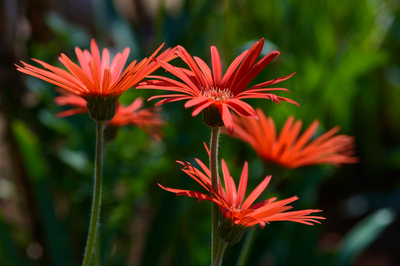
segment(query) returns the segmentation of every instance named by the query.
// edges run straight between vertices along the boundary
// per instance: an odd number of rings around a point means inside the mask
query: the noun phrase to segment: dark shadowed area
[[[275,93],[298,102],[301,107],[284,102],[280,105],[266,99],[244,100],[255,108],[260,108],[273,119],[279,132],[290,115],[303,121],[301,133],[317,119],[320,123],[313,139],[339,125],[339,133],[355,137],[355,154],[361,161],[356,164],[304,166],[282,173],[260,159],[250,145],[236,138],[221,135],[219,156],[226,161],[232,176],[238,185],[244,161],[249,163],[249,191],[255,188],[266,175],[273,174],[267,194],[283,199],[298,195],[292,210],[321,209],[325,220],[313,226],[287,222],[271,222],[262,230],[256,225],[256,239],[252,246],[246,265],[267,266],[346,266],[392,266],[400,263],[400,97],[400,2],[395,0],[334,0],[314,1],[276,0],[15,0],[0,0],[0,265],[65,266],[81,264],[87,237],[92,198],[95,139],[95,124],[86,113],[58,119],[54,114],[69,109],[55,104],[53,100],[57,93],[54,85],[16,71],[15,65],[22,60],[39,67],[31,58],[35,58],[62,68],[58,58],[62,52],[76,63],[75,46],[87,50],[93,37],[101,48],[109,48],[112,57],[126,47],[130,48],[128,63],[148,57],[165,41],[164,48],[182,45],[193,56],[198,56],[211,65],[210,45],[216,45],[221,55],[223,73],[236,56],[264,37],[265,41],[262,57],[274,50],[281,52],[249,85],[296,73],[293,77],[273,87],[290,89],[290,95],[283,91]],[[100,230],[100,253],[93,265],[201,266],[210,264],[210,204],[164,191],[157,184],[207,193],[204,189],[183,172],[175,160],[194,162],[195,157],[208,164],[203,142],[210,142],[210,128],[204,125],[201,115],[191,117],[192,108],[185,109],[183,101],[163,105],[162,113],[167,125],[163,128],[164,138],[157,142],[138,127],[126,126],[111,132],[105,149],[103,191]],[[166,93],[156,90],[136,90],[131,88],[122,95],[121,103],[129,106],[136,97],[143,97],[145,107],[153,107],[157,100],[146,102],[152,96]],[[246,235],[237,245],[227,247],[223,265],[236,265]],[[187,67],[179,57],[170,62],[181,67]],[[176,78],[160,68],[155,74]]]

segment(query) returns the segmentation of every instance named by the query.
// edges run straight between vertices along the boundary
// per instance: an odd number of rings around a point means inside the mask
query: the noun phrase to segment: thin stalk
[[[100,121],[96,121],[96,130],[97,134],[96,143],[95,169],[94,191],[93,198],[91,218],[87,243],[83,262],[82,266],[89,266],[91,262],[96,240],[98,224],[100,213],[101,199],[102,177],[102,170],[103,148],[103,130],[104,122]]]
[[[220,266],[222,262],[223,256],[226,248],[228,244],[229,243],[225,243],[227,242],[221,240],[219,243],[218,253],[217,254],[216,258],[214,262],[214,266]]]
[[[95,242],[94,254],[93,261],[92,265],[95,266],[101,266],[101,262],[100,249],[100,232],[97,232],[97,238]]]
[[[219,184],[218,175],[218,143],[220,132],[220,127],[212,127],[211,139],[210,148],[210,166],[212,186],[218,192],[218,182]],[[212,259],[211,264],[212,265],[216,258],[218,249],[218,235],[219,213],[219,207],[216,203],[212,203],[212,227],[211,258]]]

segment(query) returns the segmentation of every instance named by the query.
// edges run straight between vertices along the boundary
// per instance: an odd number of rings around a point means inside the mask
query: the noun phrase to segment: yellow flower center
[[[200,95],[206,97],[210,98],[216,101],[225,101],[234,98],[234,96],[232,92],[228,88],[224,89],[217,88],[211,87],[213,88],[204,88],[200,91]]]
[[[241,207],[239,204],[238,206],[235,204],[234,204],[230,206],[231,211],[236,213],[236,215],[240,213],[241,213],[242,209],[241,211]]]

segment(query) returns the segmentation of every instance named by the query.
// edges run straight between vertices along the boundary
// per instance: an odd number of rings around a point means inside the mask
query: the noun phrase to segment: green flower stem
[[[214,266],[220,266],[222,262],[223,256],[226,248],[228,244],[229,243],[225,243],[227,242],[221,240],[219,243],[218,253],[217,254],[214,262]]]
[[[210,150],[210,166],[212,186],[218,192],[218,181],[219,183],[218,176],[218,143],[220,132],[220,127],[212,127],[211,139]],[[212,248],[211,259],[212,257],[211,266],[216,259],[218,248],[218,235],[219,213],[219,207],[216,203],[212,203],[212,240],[211,244]]]
[[[100,232],[97,232],[96,236],[97,235],[95,243],[94,254],[93,261],[92,265],[95,266],[101,266],[100,243]]]
[[[96,130],[97,134],[96,145],[95,170],[94,190],[92,208],[91,218],[88,239],[83,262],[82,266],[89,266],[91,262],[96,240],[97,233],[98,223],[100,212],[101,199],[102,177],[102,170],[103,148],[103,131],[104,121],[96,121]]]

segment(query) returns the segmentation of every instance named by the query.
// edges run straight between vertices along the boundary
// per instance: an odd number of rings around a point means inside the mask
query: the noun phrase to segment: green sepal
[[[114,116],[116,111],[117,105],[117,101],[119,97],[119,95],[110,95],[108,96],[97,96],[85,97],[85,99],[87,103],[87,107],[89,111],[89,114],[92,119],[96,121],[101,121],[105,122],[111,120]]]
[[[221,222],[218,230],[218,234],[219,238],[229,244],[233,245],[239,242],[242,237],[249,227],[233,223],[233,221],[229,218],[222,216]]]
[[[203,119],[204,123],[208,126],[213,127],[217,127],[224,126],[224,124],[219,110],[218,107],[214,106],[215,105],[210,105],[210,106],[206,108],[202,111]]]

